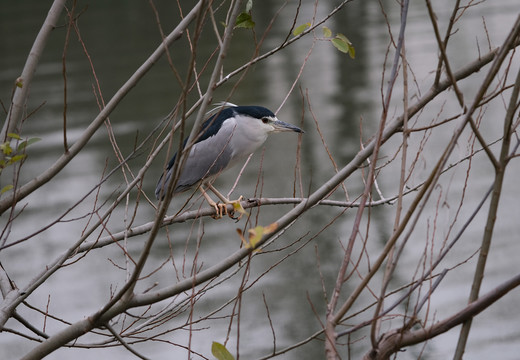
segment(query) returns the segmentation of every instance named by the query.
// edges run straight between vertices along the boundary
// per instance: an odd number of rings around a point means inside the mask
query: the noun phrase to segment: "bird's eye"
[[[265,124],[269,123],[269,118],[265,117],[264,117],[260,120]]]

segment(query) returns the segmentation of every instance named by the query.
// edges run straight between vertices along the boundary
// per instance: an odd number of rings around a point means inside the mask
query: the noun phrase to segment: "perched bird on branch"
[[[279,132],[291,132],[304,133],[301,129],[293,125],[278,120],[272,111],[262,106],[241,106],[225,103],[227,107],[223,108],[204,122],[181,171],[173,192],[182,192],[197,185],[210,205],[216,209],[216,217],[222,217],[223,212],[227,214],[227,204],[235,203],[241,199],[231,201],[218,192],[210,183],[223,171],[244,160],[251,154],[264,144],[269,134]],[[163,199],[166,194],[169,184],[172,179],[177,154],[175,154],[157,183],[155,194],[158,199]],[[203,188],[208,187],[223,203],[215,203]],[[188,139],[185,139],[183,146],[186,147]]]

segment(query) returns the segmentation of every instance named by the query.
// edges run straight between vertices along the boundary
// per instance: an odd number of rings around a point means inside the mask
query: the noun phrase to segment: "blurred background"
[[[335,172],[307,106],[309,101],[326,143],[339,167],[345,166],[376,129],[381,113],[381,88],[389,78],[381,79],[389,44],[388,26],[381,5],[397,39],[401,9],[394,1],[353,1],[325,24],[335,33],[345,33],[357,51],[353,60],[326,41],[317,41],[295,89],[277,115],[279,119],[305,128],[301,151],[301,175],[304,194],[316,189]],[[355,210],[347,210],[330,227],[325,226],[343,210],[321,206],[308,212],[268,250],[253,259],[249,280],[254,279],[319,233],[311,242],[259,279],[257,285],[242,295],[240,325],[240,356],[246,360],[268,355],[274,347],[266,307],[267,303],[276,336],[276,348],[280,349],[303,340],[320,329],[326,307],[321,282],[322,276],[329,296],[342,258],[341,247],[348,240]],[[148,1],[93,1],[78,2],[80,33],[93,65],[106,102],[162,41],[155,13]],[[20,176],[23,184],[49,167],[63,153],[63,86],[62,63],[66,25],[64,17],[61,26],[55,29],[42,58],[30,90],[27,113],[37,110],[23,125],[22,137],[38,137],[42,140],[31,146]],[[84,259],[55,274],[28,299],[28,303],[73,322],[94,312],[125,279],[125,273],[114,265],[124,263],[122,251],[114,246],[93,251]],[[105,128],[101,128],[89,144],[55,179],[24,200],[27,205],[10,230],[8,243],[28,236],[54,220],[89,191],[117,162]],[[147,271],[167,263],[141,283],[141,291],[156,283],[161,287],[175,282],[179,273],[189,277],[197,243],[197,233],[204,232],[197,263],[205,269],[238,249],[241,243],[234,230],[242,226],[226,219],[215,221],[209,218],[172,226],[156,240]],[[127,154],[172,110],[181,89],[167,60],[164,56],[109,117],[122,153]],[[51,5],[51,0],[3,1],[0,14],[0,101],[8,109],[15,79],[19,76],[35,37]],[[249,163],[232,196],[300,197],[298,180],[295,176],[297,135],[281,134],[273,135]],[[93,195],[60,222],[30,240],[0,251],[0,260],[20,288],[77,239],[90,220],[82,215],[93,210]],[[447,48],[455,70],[489,52],[488,39],[493,47],[500,46],[519,12],[517,0],[487,1],[465,11]],[[310,36],[253,66],[230,97],[230,103],[263,105],[275,111],[280,106],[298,74],[313,42]],[[413,279],[425,248],[438,249],[445,235],[459,203],[467,168],[462,167],[446,175],[409,244],[391,286],[397,288]],[[466,353],[468,359],[517,358],[520,347],[520,324],[515,317],[520,294],[516,289],[474,320]],[[484,210],[440,268],[454,268],[431,299],[429,319],[441,319],[459,310],[467,301],[485,214]],[[512,163],[502,202],[482,294],[518,271],[518,194],[516,180],[520,174],[519,166]],[[67,52],[67,112],[69,145],[73,142],[98,114],[98,100],[94,95],[95,80],[81,44],[73,32]],[[432,84],[437,62],[436,44],[424,2],[411,2],[406,33],[406,48],[414,83],[409,89],[412,102]],[[475,157],[460,216],[464,222],[492,183],[492,168],[482,155]],[[188,344],[189,331],[175,330],[135,348],[154,359],[188,357],[185,348],[171,344]],[[458,328],[398,355],[398,359],[446,359],[452,356],[458,335]],[[372,209],[367,251],[375,257],[391,233],[396,209],[387,205]],[[192,349],[211,359],[211,341],[225,342],[230,319],[218,312],[207,329],[203,324],[192,332]],[[451,126],[437,129],[420,156],[409,186],[418,185],[429,172],[450,137]],[[244,275],[238,275],[212,290],[196,304],[194,317],[208,315],[235,295]],[[255,46],[250,30],[238,29],[224,67],[225,75],[252,58]],[[261,54],[280,44],[289,34],[298,2],[289,2],[280,12],[260,50]],[[47,357],[53,359],[131,358],[123,347],[96,349],[62,349]],[[461,112],[454,95],[449,92],[417,117],[419,127]],[[36,343],[7,332],[0,334],[0,358],[15,359],[26,353]],[[500,137],[505,105],[491,103],[483,115],[482,130],[489,142]],[[282,5],[277,0],[254,1],[253,16],[258,39]],[[338,2],[303,0],[297,25],[325,17]],[[385,167],[377,179],[386,198],[398,194],[399,160]],[[154,0],[165,34],[178,23],[178,9],[173,1]],[[315,340],[279,358],[290,359],[323,359],[323,341]],[[183,80],[190,55],[185,36],[170,48],[172,61]],[[119,172],[100,188],[98,206],[124,188],[124,179]],[[19,308],[22,315],[51,334],[63,326],[27,308]],[[166,156],[165,150],[145,176],[144,189],[151,199]],[[209,26],[200,40],[198,70],[215,49],[216,39]],[[251,211],[263,225],[271,223],[291,207],[285,204]],[[367,350],[367,332],[362,330],[351,336],[351,358],[360,358]],[[121,231],[128,220],[121,205],[111,216],[108,228],[113,232]],[[445,26],[452,10],[451,0],[434,1],[440,25]],[[226,195],[239,172],[239,166],[219,177],[216,186]],[[144,202],[137,210],[134,226],[153,220],[154,209]],[[397,82],[389,117],[402,114],[402,82]],[[470,99],[486,71],[461,83],[466,99]],[[352,200],[359,194],[364,182],[358,173],[345,182]],[[382,164],[394,156],[400,139],[394,139],[382,148]],[[234,78],[216,91],[215,101],[227,99],[238,78]],[[129,164],[136,171],[145,163],[150,147],[143,150]],[[184,324],[185,314],[156,328],[162,332]],[[129,241],[130,252],[137,256],[145,236]],[[233,324],[227,349],[236,350],[237,328]],[[172,201],[169,214],[173,214],[188,195],[182,195]],[[387,330],[400,325],[402,318],[383,323]],[[375,300],[367,291],[358,308]],[[462,143],[455,153],[465,156],[469,145]],[[411,139],[411,150],[419,146],[422,135]],[[202,92],[209,75],[206,71],[201,78]],[[8,328],[22,329],[10,319]],[[340,190],[333,198],[343,201]]]

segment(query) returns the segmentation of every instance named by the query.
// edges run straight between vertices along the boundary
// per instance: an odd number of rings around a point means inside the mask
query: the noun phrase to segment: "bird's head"
[[[263,132],[266,134],[278,132],[294,132],[303,133],[303,130],[291,124],[278,120],[274,113],[270,110],[264,107],[258,106],[237,106],[232,108],[236,114],[243,117],[244,119],[248,119],[252,128],[259,132]]]

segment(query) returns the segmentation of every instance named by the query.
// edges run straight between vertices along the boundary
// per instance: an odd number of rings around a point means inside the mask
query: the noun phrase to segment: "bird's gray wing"
[[[218,174],[228,166],[232,157],[233,152],[229,144],[231,133],[224,137],[222,133],[218,136],[212,136],[193,145],[180,176],[175,192],[183,191],[205,179]]]
[[[182,192],[206,179],[216,175],[229,166],[234,154],[230,141],[236,127],[236,120],[232,117],[226,119],[227,121],[221,122],[221,126],[209,130],[202,139],[192,146],[174,192]],[[155,194],[158,199],[163,196],[172,176],[174,162],[177,155],[174,155],[170,162],[165,177],[161,176],[157,184]]]

